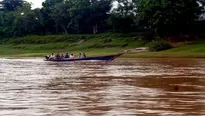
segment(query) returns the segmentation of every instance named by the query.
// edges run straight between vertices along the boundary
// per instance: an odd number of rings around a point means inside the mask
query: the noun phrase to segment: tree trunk
[[[56,33],[58,33],[58,23],[56,26]]]
[[[97,34],[95,32],[95,26],[93,26],[93,34]]]
[[[17,34],[16,30],[13,35],[13,37],[16,37],[16,32]]]
[[[98,31],[98,25],[97,24],[93,26],[93,34],[96,34]]]
[[[77,27],[77,33],[80,34],[80,24],[78,22]]]
[[[66,36],[68,34],[67,29],[63,26],[64,32]]]
[[[46,36],[48,33],[48,29],[46,27],[45,30]]]
[[[96,33],[98,33],[98,25],[96,23]]]

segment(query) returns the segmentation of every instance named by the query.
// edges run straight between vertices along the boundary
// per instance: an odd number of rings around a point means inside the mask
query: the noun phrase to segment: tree
[[[46,1],[42,3],[42,6],[45,8],[49,8],[50,9],[58,3],[61,3],[65,0],[44,0]]]
[[[17,7],[22,7],[24,3],[24,1],[22,0],[4,0],[0,3],[0,7],[1,6],[3,11],[12,11],[17,10]]]
[[[132,31],[132,27],[135,26],[135,23],[132,16],[123,16],[115,14],[111,14],[108,20],[108,23],[113,27],[113,31],[120,32],[128,32]]]
[[[144,26],[151,26],[155,31],[157,35],[161,35],[161,36],[165,35],[174,34],[184,33],[183,32],[187,31],[188,27],[192,22],[196,20],[201,13],[202,9],[199,4],[198,1],[194,0],[135,0],[135,2],[137,6],[137,15],[139,19],[140,19]]]
[[[131,0],[117,0],[117,7],[113,9],[112,13],[119,14],[117,15],[124,16],[131,16],[136,15],[136,7],[135,3]]]
[[[90,5],[88,0],[70,0],[71,8],[68,9],[69,13],[69,14],[71,17],[71,19],[68,25],[68,27],[72,29],[78,33],[81,33],[79,32],[83,31],[83,27],[85,24],[85,19],[84,17],[86,17],[86,14],[87,16],[90,9],[89,8]]]
[[[51,11],[52,13],[51,12],[51,17],[55,22],[55,26],[57,30],[55,31],[58,32],[58,27],[63,30],[65,34],[68,34],[68,24],[70,21],[70,16],[68,10],[70,7],[71,7],[69,2],[61,2],[63,3],[58,3],[53,7]]]
[[[112,0],[71,0],[72,7],[69,9],[70,17],[71,15],[71,20],[69,24],[69,27],[74,28],[79,34],[82,30],[82,32],[89,32],[86,30],[91,30],[94,34],[98,32],[100,30],[98,30],[101,26],[101,24],[105,24],[108,14],[109,10],[110,12]]]
[[[114,31],[123,32],[128,32],[133,30],[131,29],[137,25],[137,20],[135,20],[136,12],[136,7],[134,2],[131,1],[133,0],[117,0],[117,4],[116,8],[113,9],[110,15],[108,22],[111,26],[113,26]]]
[[[6,12],[1,12],[0,14],[1,18],[0,21],[1,19],[0,24],[0,29],[1,27],[0,31],[1,30],[0,32],[2,37],[11,37],[13,33],[12,27],[12,23],[13,23],[15,16],[14,18],[14,13],[12,12],[8,12],[4,13]]]
[[[88,25],[92,26],[93,34],[99,33],[98,32],[99,30],[98,29],[102,23],[104,25],[106,24],[107,16],[108,18],[108,13],[111,9],[112,5],[111,6],[112,0],[91,0],[90,3],[89,10],[90,8],[89,12],[90,11],[87,16],[86,19],[86,23],[87,21]]]
[[[58,26],[55,25],[55,22],[52,18],[52,10],[54,9],[56,8],[54,8],[56,4],[61,3],[63,3],[64,0],[44,0],[46,1],[42,3],[43,8],[41,10],[41,15],[43,19],[41,22],[41,24],[43,24],[45,34],[50,33],[58,33]]]
[[[27,2],[25,2],[22,7],[19,7],[15,12],[14,10],[14,15],[15,17],[12,25],[14,33],[13,37],[14,36],[21,36],[29,34],[31,34],[36,30],[36,26],[38,21],[38,19],[35,15],[34,11],[32,10],[31,9],[31,4],[30,4]]]

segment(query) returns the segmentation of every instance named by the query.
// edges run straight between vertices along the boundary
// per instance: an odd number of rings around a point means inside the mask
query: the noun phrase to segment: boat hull
[[[87,61],[91,60],[98,61],[111,61],[118,57],[122,55],[123,54],[116,54],[114,55],[101,56],[93,57],[80,58],[72,59],[46,59],[45,61],[62,62],[66,62],[77,61]]]

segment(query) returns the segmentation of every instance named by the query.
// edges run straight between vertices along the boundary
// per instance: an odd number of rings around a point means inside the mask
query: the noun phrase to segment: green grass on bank
[[[146,46],[148,42],[147,41],[139,40],[140,36],[139,36],[135,34],[99,34],[97,35],[60,35],[38,36],[29,36],[21,38],[17,38],[13,39],[5,40],[0,41],[0,56],[11,57],[41,57],[51,53],[58,53],[56,52],[64,53],[68,52],[69,53],[73,53],[76,55],[80,52],[85,52],[88,56],[92,56],[112,54],[118,53],[131,48],[134,48]],[[178,57],[201,57],[205,58],[205,40],[201,40],[192,43],[179,46],[169,50],[158,52],[147,52],[137,53],[131,52],[133,53],[127,53],[121,57]]]
[[[3,56],[18,57],[16,56],[23,57],[41,57],[46,55],[48,54],[61,52],[59,53],[73,53],[77,55],[80,52],[84,52],[89,56],[105,55],[118,53],[130,48],[140,47],[145,46],[147,42],[139,40],[136,38],[129,35],[117,34],[100,34],[98,35],[69,35],[65,36],[61,35],[43,36],[33,36],[20,38],[10,39],[6,41],[1,41],[0,48],[0,55]]]
[[[192,43],[187,44],[175,47],[172,49],[159,52],[152,52],[136,53],[129,53],[123,56],[126,57],[153,57],[157,58],[157,57],[161,58],[172,57],[176,57],[181,58],[179,57],[195,58],[205,58],[205,40],[199,40],[201,41],[196,41]]]

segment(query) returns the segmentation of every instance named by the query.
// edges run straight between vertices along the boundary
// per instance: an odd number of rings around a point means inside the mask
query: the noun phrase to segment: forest
[[[6,38],[21,37],[31,35],[52,35],[85,34],[95,34],[111,32],[124,33],[138,32],[147,31],[151,31],[154,35],[163,37],[172,36],[176,35],[183,34],[195,35],[204,34],[204,30],[205,22],[203,18],[205,2],[204,0],[46,0],[42,4],[43,7],[41,8],[32,9],[31,5],[32,4],[22,0],[2,0],[0,3],[0,38]]]

